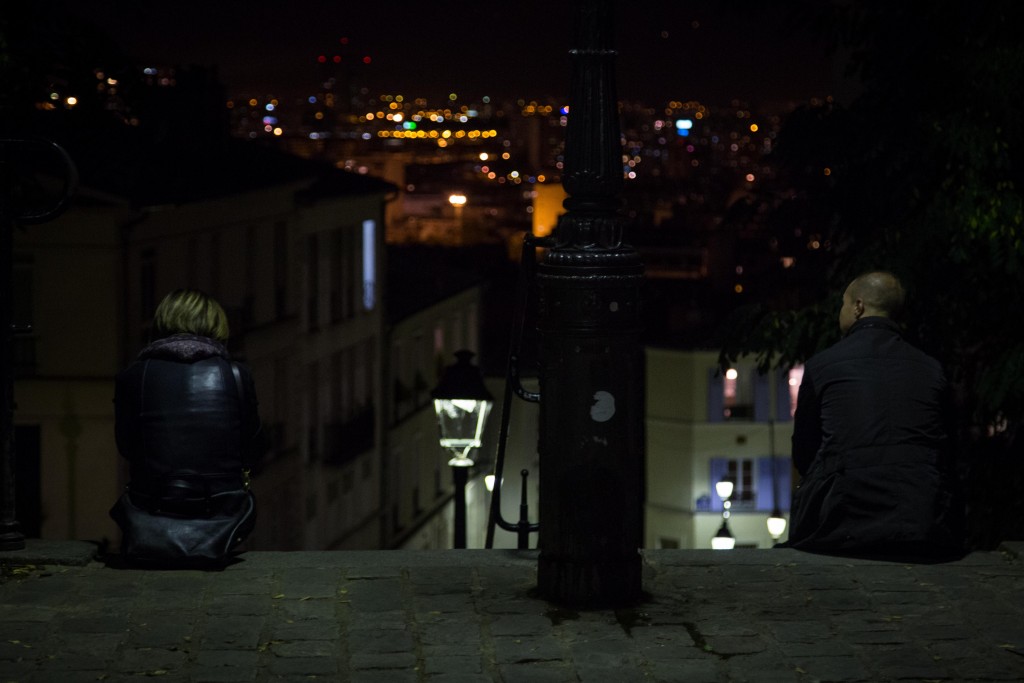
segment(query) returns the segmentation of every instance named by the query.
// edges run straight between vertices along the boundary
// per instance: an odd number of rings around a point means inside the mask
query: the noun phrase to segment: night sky
[[[542,0],[500,3],[471,0],[441,0],[430,3],[323,0],[248,1],[226,0],[112,0],[52,0],[54,8],[98,22],[141,65],[216,65],[229,94],[304,96],[316,89],[316,56],[337,54],[343,36],[353,59],[370,56],[370,65],[361,66],[367,84],[373,92],[435,97],[458,91],[460,98],[566,96],[569,80],[573,4]],[[732,97],[754,102],[802,100],[832,93],[832,70],[821,39],[804,26],[803,18],[790,16],[791,2],[757,3],[745,1],[620,0],[616,3],[619,97],[660,104],[674,98],[726,104]]]

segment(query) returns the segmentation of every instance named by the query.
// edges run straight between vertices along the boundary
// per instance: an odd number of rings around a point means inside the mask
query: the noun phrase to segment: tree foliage
[[[1024,5],[1008,0],[979,3],[939,0],[931,2],[842,2],[809,4],[804,8],[832,37],[838,54],[848,54],[849,75],[860,87],[850,101],[830,100],[794,111],[781,132],[773,159],[781,171],[776,185],[764,188],[760,201],[770,206],[764,225],[781,239],[815,235],[820,249],[797,254],[791,277],[800,290],[795,306],[766,299],[738,311],[725,331],[721,357],[723,364],[743,354],[756,353],[762,367],[794,365],[837,339],[837,306],[843,288],[856,274],[870,269],[889,268],[901,276],[908,291],[907,334],[911,340],[942,361],[957,389],[963,423],[961,439],[976,477],[1000,477],[1021,486],[1020,424],[1024,416],[1024,326],[1017,321],[1024,301],[1024,176],[1024,128],[1018,123],[1024,109],[1024,43],[1018,37],[1024,22]],[[1000,530],[977,532],[977,545],[992,544],[996,536],[1023,535],[1024,523],[999,521]],[[975,504],[977,518],[994,525],[999,512]],[[1020,503],[1004,503],[1002,513],[1012,504],[1017,521],[1024,518]]]

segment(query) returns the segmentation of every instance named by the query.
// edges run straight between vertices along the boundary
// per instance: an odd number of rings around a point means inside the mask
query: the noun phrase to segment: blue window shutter
[[[755,506],[757,510],[762,511],[762,510],[771,511],[773,504],[773,485],[772,472],[773,458],[769,457],[759,457],[756,462],[757,471],[756,475]]]
[[[723,413],[724,407],[723,384],[723,379],[714,367],[708,370],[708,380],[707,384],[708,392],[708,422],[724,422],[724,417]]]
[[[766,422],[771,419],[770,410],[770,388],[768,375],[763,375],[759,373],[755,373],[753,377],[754,409],[754,420],[757,422]]]
[[[777,492],[779,509],[783,512],[790,510],[791,488],[791,468],[789,458],[785,457],[762,457],[757,459],[757,476],[756,509],[770,512],[775,506],[774,493]],[[774,465],[776,481],[775,479],[773,490],[772,471]]]
[[[777,414],[776,419],[781,422],[788,422],[792,420],[790,413],[790,406],[791,402],[788,371],[784,370],[778,370],[777,393]]]
[[[778,479],[778,502],[780,510],[784,512],[790,510],[791,502],[792,480],[792,469],[790,459],[785,457],[776,457],[775,462]]]

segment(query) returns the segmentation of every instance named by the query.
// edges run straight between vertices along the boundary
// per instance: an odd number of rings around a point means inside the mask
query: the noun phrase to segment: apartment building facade
[[[280,549],[377,547],[379,540],[381,411],[382,297],[384,265],[384,210],[394,188],[383,181],[313,166],[254,189],[207,193],[194,199],[143,203],[83,186],[72,207],[56,221],[19,232],[15,241],[17,322],[32,324],[32,332],[16,340],[15,412],[19,516],[29,536],[90,539],[116,547],[119,532],[106,513],[126,482],[126,469],[116,450],[113,434],[113,378],[149,340],[153,312],[162,295],[178,287],[202,288],[220,301],[228,313],[231,325],[230,351],[252,368],[262,417],[272,444],[253,480],[261,517],[247,547]]]
[[[765,523],[775,509],[788,519],[793,478],[791,458],[792,415],[802,367],[759,374],[753,359],[742,360],[726,372],[720,371],[717,352],[648,347],[646,384],[647,488],[645,519],[645,548],[709,548],[723,520],[723,501],[716,493],[715,483],[726,477],[734,482],[728,525],[738,547],[770,548],[774,542]]]

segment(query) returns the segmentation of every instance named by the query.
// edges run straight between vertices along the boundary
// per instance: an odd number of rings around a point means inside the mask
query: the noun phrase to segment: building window
[[[307,239],[307,308],[308,330],[318,330],[319,322],[319,265],[318,242],[316,235],[309,235]]]
[[[362,224],[362,250],[363,304],[364,310],[371,311],[375,308],[376,294],[376,220],[364,220]]]
[[[156,249],[144,249],[140,255],[140,273],[139,277],[140,307],[140,318],[144,321],[150,321],[155,313],[156,303]]]
[[[33,290],[33,261],[32,256],[17,254],[12,265],[12,324],[14,328],[12,340],[12,361],[16,378],[34,375],[37,369],[36,358],[36,336],[32,327],[34,321]]]
[[[754,458],[713,458],[710,462],[709,490],[714,492],[716,483],[725,477],[734,481],[734,491],[731,497],[733,511],[772,511],[777,503],[780,510],[785,511],[790,508],[791,469],[788,457],[778,457],[763,456]],[[708,510],[720,512],[723,508],[722,501],[716,494],[712,493]]]
[[[257,258],[257,230],[255,226],[251,225],[246,228],[246,235],[244,265],[244,288],[242,320],[244,327],[248,328],[254,324]]]
[[[221,297],[221,237],[218,232],[210,236],[209,253],[210,253],[209,272],[209,294],[217,299]]]
[[[733,485],[731,501],[733,509],[743,510],[752,508],[755,500],[754,471],[754,460],[750,458],[716,458],[712,460],[711,477],[711,491],[715,491],[715,484],[724,479],[730,479]],[[717,494],[712,494],[713,507],[722,510],[722,501]]]
[[[333,324],[344,320],[347,316],[345,297],[345,276],[347,271],[345,261],[345,247],[344,233],[342,229],[332,231],[330,235],[330,248],[329,271],[330,290],[329,295],[330,319]]]
[[[734,420],[751,420],[755,418],[754,391],[753,382],[756,372],[730,368],[723,374],[716,368],[710,368],[709,372],[708,391],[708,422],[720,422]]]
[[[334,420],[344,420],[348,415],[347,407],[345,403],[343,394],[344,390],[343,363],[343,351],[336,351],[330,356],[329,374],[330,378],[329,382],[330,388],[330,407],[329,411],[332,415]]]
[[[307,425],[308,455],[307,459],[311,461],[319,458],[321,454],[320,433],[320,412],[319,389],[320,370],[319,363],[313,362],[307,367]]]
[[[788,404],[788,414],[791,419],[795,414],[797,402],[797,398],[804,371],[804,365],[798,365],[788,371],[786,375],[786,381]]]
[[[276,320],[281,320],[287,316],[287,301],[288,263],[289,256],[288,252],[287,223],[283,221],[277,221],[274,226],[274,266],[273,270],[274,284],[274,311]]]

